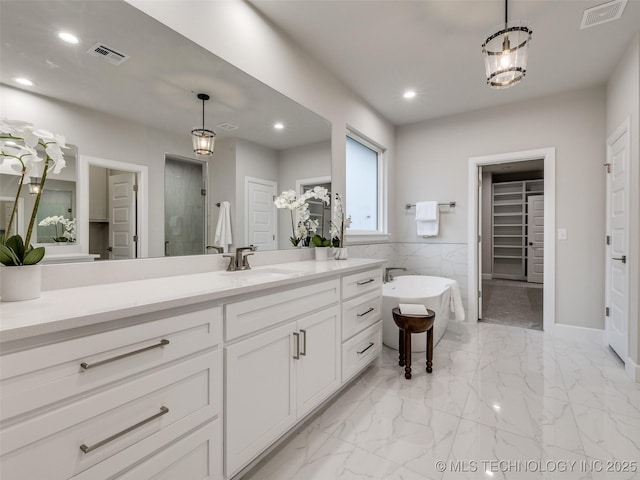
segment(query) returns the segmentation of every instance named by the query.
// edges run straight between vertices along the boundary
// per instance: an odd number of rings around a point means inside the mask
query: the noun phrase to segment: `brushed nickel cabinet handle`
[[[300,353],[300,355],[305,356],[306,356],[307,352],[307,341],[306,343],[307,334],[306,330],[302,329],[300,329],[300,331],[303,335],[303,349]]]
[[[298,332],[294,332],[293,335],[296,339],[296,353],[297,354],[293,355],[293,358],[297,360],[300,359],[300,336]]]
[[[170,411],[166,406],[161,406],[160,411],[136,424],[125,429],[93,445],[89,446],[83,443],[80,447],[81,451],[86,454],[101,447],[110,442],[118,438],[123,436],[132,431],[164,415]]]
[[[358,317],[362,317],[374,311],[374,309],[375,308],[371,307],[369,309],[362,313],[357,314]]]
[[[358,282],[357,283],[358,286],[367,285],[365,284],[371,283],[375,281],[375,279],[371,278],[369,279],[364,281]]]
[[[100,366],[132,356],[151,350],[157,348],[167,345],[171,342],[166,339],[162,339],[159,343],[137,350],[123,354],[110,358],[90,364],[83,362],[79,365],[85,370],[86,370]]]
[[[368,346],[364,349],[361,351],[357,351],[357,354],[362,354],[368,350],[375,345],[374,344],[373,342],[370,342]]]

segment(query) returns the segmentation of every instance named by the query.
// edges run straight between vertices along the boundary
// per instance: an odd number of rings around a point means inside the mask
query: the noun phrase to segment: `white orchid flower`
[[[55,162],[53,173],[55,174],[59,174],[62,169],[66,166],[66,161],[62,158]]]

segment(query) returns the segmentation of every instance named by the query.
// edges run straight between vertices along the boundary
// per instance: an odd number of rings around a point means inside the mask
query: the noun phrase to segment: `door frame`
[[[611,165],[612,149],[613,145],[626,133],[627,134],[626,147],[629,158],[627,177],[625,188],[627,193],[626,198],[626,236],[625,240],[627,247],[627,256],[629,256],[630,242],[630,212],[631,204],[630,200],[631,186],[631,120],[629,117],[621,124],[607,137],[606,146],[606,165]],[[630,268],[631,264],[628,264],[625,276],[627,296],[626,302],[627,312],[627,342],[625,356],[622,360],[625,364],[629,364],[630,354],[631,311],[630,276]],[[611,262],[610,245],[605,245],[605,306],[610,307],[610,294],[609,290]],[[609,172],[607,175],[605,189],[605,221],[606,235],[610,235],[611,219],[609,214],[610,200],[611,178]],[[610,331],[610,317],[604,315],[604,336],[605,344],[610,345],[609,339]]]
[[[278,196],[278,185],[277,181],[268,180],[256,177],[245,176],[244,189],[244,203],[245,201],[244,210],[244,244],[249,245],[249,213],[248,209],[249,203],[249,191],[248,187],[249,183],[256,183],[273,187],[274,196]],[[273,207],[274,211],[274,225],[273,225],[275,237],[274,241],[276,251],[278,248],[279,243],[278,232],[278,212],[274,203]]]
[[[468,198],[469,202],[468,221],[468,304],[469,322],[478,322],[478,294],[480,286],[478,282],[479,273],[478,258],[479,213],[478,190],[479,186],[478,175],[479,167],[486,165],[518,162],[541,159],[544,161],[544,193],[545,197],[544,216],[544,240],[545,244],[544,265],[543,308],[543,331],[552,333],[555,322],[555,230],[556,226],[555,213],[555,186],[556,182],[555,163],[555,147],[547,147],[538,149],[481,156],[470,157],[468,167]]]
[[[78,206],[77,210],[78,216],[78,237],[83,253],[88,253],[89,241],[89,165],[110,169],[119,170],[136,173],[138,185],[137,199],[138,211],[136,220],[139,239],[138,248],[139,258],[145,258],[149,256],[149,228],[148,223],[149,209],[149,175],[147,166],[85,155],[80,155],[78,165],[78,180],[77,190]]]

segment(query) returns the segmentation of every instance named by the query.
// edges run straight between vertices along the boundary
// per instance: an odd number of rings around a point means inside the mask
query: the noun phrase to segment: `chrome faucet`
[[[253,255],[257,248],[255,245],[251,245],[248,247],[242,247],[236,248],[235,254],[227,254],[222,256],[230,259],[229,264],[226,271],[249,270],[251,269],[247,256]],[[242,253],[245,251],[250,251],[250,253]]]
[[[391,271],[396,270],[405,271],[408,269],[401,267],[387,267],[389,268],[385,268],[384,279],[384,283],[387,283],[392,281],[394,277],[393,276],[391,272]]]

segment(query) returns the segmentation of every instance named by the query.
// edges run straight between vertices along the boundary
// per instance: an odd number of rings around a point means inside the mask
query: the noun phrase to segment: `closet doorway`
[[[527,321],[512,322],[516,315],[513,309],[521,302],[527,303],[531,313],[542,311],[542,330],[551,331],[555,323],[555,148],[543,148],[534,150],[506,153],[469,158],[468,175],[468,196],[469,200],[468,235],[469,257],[468,269],[469,279],[468,285],[469,293],[468,309],[470,321],[496,320],[502,323],[520,323],[523,327]],[[524,176],[531,171],[536,172],[543,177]],[[537,318],[535,328],[540,328]],[[540,303],[540,290],[543,298]]]
[[[481,227],[482,248],[481,281],[482,302],[478,317],[480,321],[509,325],[538,330],[543,330],[544,216],[544,161],[540,159],[528,161],[480,166],[482,176]]]

